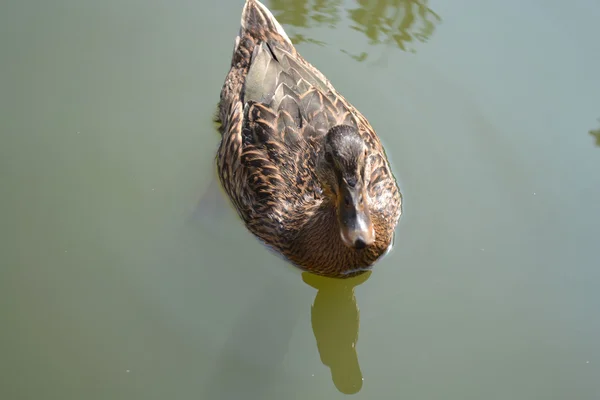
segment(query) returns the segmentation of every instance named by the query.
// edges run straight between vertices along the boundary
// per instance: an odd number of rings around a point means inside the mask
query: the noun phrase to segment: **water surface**
[[[600,309],[598,238],[600,234],[600,76],[600,6],[597,1],[498,1],[272,0],[270,5],[300,49],[368,118],[383,140],[404,196],[404,213],[398,225],[395,250],[366,277],[341,283],[300,273],[266,250],[245,229],[214,184],[213,157],[219,141],[212,120],[238,28],[242,1],[11,1],[0,6],[0,221],[1,399],[337,399],[350,392],[363,399],[597,399],[600,394]]]

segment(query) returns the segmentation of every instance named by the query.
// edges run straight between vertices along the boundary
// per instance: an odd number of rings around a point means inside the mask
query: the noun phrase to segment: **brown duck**
[[[342,97],[323,74],[302,58],[272,13],[259,0],[247,0],[242,12],[241,28],[235,42],[231,66],[221,92],[218,116],[222,138],[217,155],[217,168],[221,183],[248,229],[269,246],[300,267],[317,274],[336,277],[352,276],[368,269],[392,246],[394,231],[401,213],[401,195],[382,146],[375,132],[363,115]]]

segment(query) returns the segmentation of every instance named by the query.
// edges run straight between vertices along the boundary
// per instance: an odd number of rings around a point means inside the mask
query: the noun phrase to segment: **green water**
[[[267,2],[299,48],[370,121],[384,142],[405,200],[393,252],[368,276],[343,282],[304,275],[267,250],[247,232],[215,185],[212,164],[218,141],[212,120],[239,24],[242,1],[86,0],[7,0],[0,5],[0,399],[336,399],[352,392],[357,399],[572,399],[600,399],[600,243],[600,4],[596,0],[538,1],[283,0]]]

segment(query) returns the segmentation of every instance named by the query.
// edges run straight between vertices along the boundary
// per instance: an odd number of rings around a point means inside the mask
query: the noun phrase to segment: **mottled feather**
[[[350,276],[370,267],[391,245],[395,228],[401,212],[401,196],[378,137],[364,116],[339,94],[323,74],[302,58],[270,11],[257,0],[247,0],[243,10],[240,33],[236,40],[230,69],[222,89],[218,117],[222,138],[217,157],[218,172],[222,184],[249,230],[295,264],[315,273],[332,276]],[[368,185],[369,206],[376,234],[376,244],[360,251],[346,247],[341,241],[334,208],[317,176],[316,169],[324,138],[330,128],[342,124],[357,128],[368,149],[369,167]]]

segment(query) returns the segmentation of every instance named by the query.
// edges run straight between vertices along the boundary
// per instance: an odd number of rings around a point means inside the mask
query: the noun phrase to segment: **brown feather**
[[[351,276],[370,267],[391,245],[395,228],[401,213],[401,196],[378,137],[364,116],[339,94],[323,74],[302,58],[267,8],[256,0],[247,0],[242,15],[242,28],[236,40],[231,66],[222,89],[218,117],[222,139],[217,155],[217,166],[221,183],[249,230],[296,265],[319,274],[340,277]],[[317,176],[317,163],[323,148],[323,139],[330,128],[341,123],[357,128],[368,149],[371,172],[368,181],[369,208],[376,233],[376,243],[362,250],[346,247],[340,237],[334,203]]]

